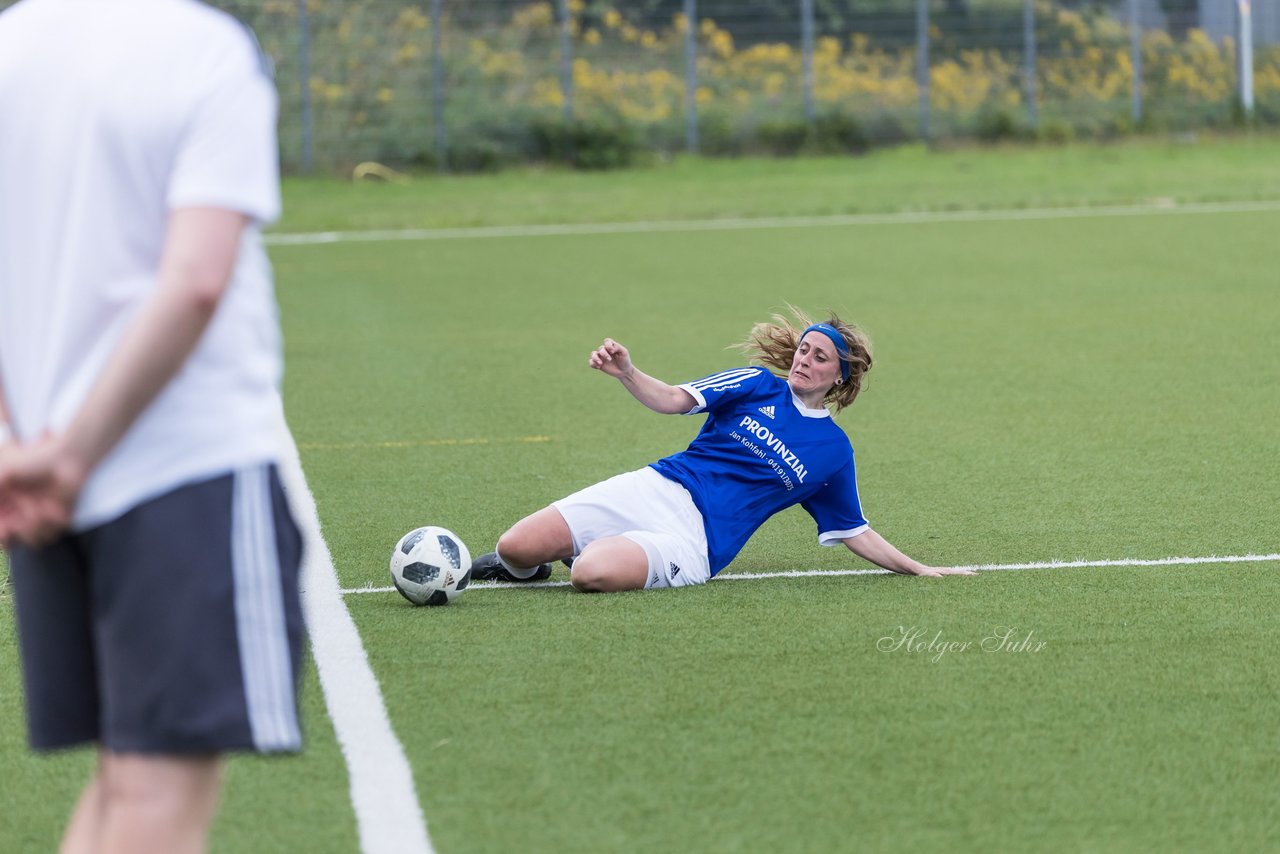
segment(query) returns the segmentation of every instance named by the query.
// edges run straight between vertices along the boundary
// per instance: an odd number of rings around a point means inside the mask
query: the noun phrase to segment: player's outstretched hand
[[[975,571],[971,569],[952,567],[925,567],[923,571],[916,574],[927,577],[937,577],[951,575],[976,575]]]
[[[606,338],[600,347],[596,348],[589,356],[589,366],[615,378],[620,378],[632,372],[633,366],[629,353],[626,347],[610,338]]]

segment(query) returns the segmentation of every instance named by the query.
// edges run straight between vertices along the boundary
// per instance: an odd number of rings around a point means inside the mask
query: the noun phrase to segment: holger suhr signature
[[[954,653],[963,653],[975,650],[992,653],[1039,653],[1047,647],[1047,641],[1037,639],[1035,630],[1024,630],[1011,626],[997,626],[981,640],[946,638],[942,630],[933,631],[921,626],[899,626],[896,631],[877,640],[876,647],[879,651],[926,655],[935,663],[942,661],[945,656]]]

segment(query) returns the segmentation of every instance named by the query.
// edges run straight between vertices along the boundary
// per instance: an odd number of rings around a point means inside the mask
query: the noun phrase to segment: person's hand
[[[589,355],[589,366],[610,376],[620,379],[633,371],[633,365],[627,348],[610,338],[606,338],[601,346],[597,348]]]
[[[976,575],[975,570],[953,567],[934,567],[924,566],[921,571],[914,573],[919,576],[930,577],[937,577],[951,575]]]
[[[0,484],[0,546],[8,547],[15,539],[14,533],[22,524],[21,519],[24,509],[11,490]],[[9,440],[0,443],[0,473],[8,467],[10,458],[18,452],[18,445],[16,441]]]
[[[38,441],[22,445],[10,443],[0,448],[0,542],[8,543],[18,542],[30,547],[38,547],[51,541],[67,529],[76,500],[87,476],[87,469],[80,465],[59,437],[47,435]]]

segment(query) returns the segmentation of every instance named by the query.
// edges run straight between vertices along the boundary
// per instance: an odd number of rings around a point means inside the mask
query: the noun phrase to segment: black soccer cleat
[[[532,575],[526,578],[519,578],[515,576],[503,566],[499,560],[496,552],[491,552],[479,556],[472,561],[471,579],[478,581],[500,581],[516,583],[543,581],[549,578],[552,572],[552,566],[548,563],[540,564]]]

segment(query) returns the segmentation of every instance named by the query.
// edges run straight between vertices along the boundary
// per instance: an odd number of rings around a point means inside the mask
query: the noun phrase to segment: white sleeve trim
[[[683,414],[688,415],[696,414],[702,411],[706,408],[706,400],[702,393],[698,390],[690,383],[677,385],[677,387],[688,392],[695,401],[694,407]]]
[[[212,208],[244,215],[259,226],[269,225],[279,218],[281,211],[280,196],[260,195],[255,198],[249,193],[236,193],[225,188],[209,186],[204,187],[188,186],[180,193],[175,193],[168,201],[169,210],[174,211],[186,208]]]
[[[865,532],[870,529],[869,524],[865,524],[850,530],[821,532],[818,537],[819,545],[827,547],[833,547],[842,544],[844,539],[857,536]]]

